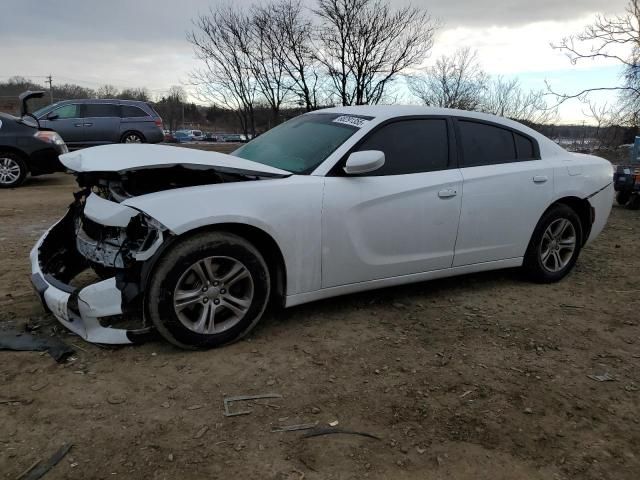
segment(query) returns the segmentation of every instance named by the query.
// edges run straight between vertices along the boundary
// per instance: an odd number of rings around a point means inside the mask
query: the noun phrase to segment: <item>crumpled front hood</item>
[[[68,153],[60,156],[60,160],[67,169],[76,172],[119,172],[157,167],[167,167],[177,165],[187,166],[192,165],[203,167],[212,167],[249,172],[257,174],[276,175],[291,175],[291,172],[272,167],[223,153],[170,146],[146,144],[114,144],[84,149]]]

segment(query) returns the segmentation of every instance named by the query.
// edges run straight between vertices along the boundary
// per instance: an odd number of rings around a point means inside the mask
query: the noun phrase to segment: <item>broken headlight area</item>
[[[157,250],[163,241],[166,228],[141,213],[131,218],[126,227],[110,226],[102,225],[83,214],[79,215],[75,218],[75,231],[76,247],[78,251],[89,263],[99,266],[95,269],[99,275],[101,271],[130,268],[137,262],[149,259]]]

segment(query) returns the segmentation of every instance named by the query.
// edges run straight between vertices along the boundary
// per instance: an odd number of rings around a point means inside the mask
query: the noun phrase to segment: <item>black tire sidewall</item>
[[[616,201],[619,205],[623,206],[627,204],[631,198],[632,194],[629,192],[621,191],[616,194]]]
[[[13,160],[17,163],[20,168],[20,174],[17,180],[10,184],[0,184],[0,188],[15,188],[20,186],[24,181],[28,173],[27,163],[18,155],[12,152],[0,152],[0,158],[9,158]]]
[[[568,206],[563,204],[559,204],[552,207],[542,216],[535,229],[525,255],[524,266],[530,277],[536,281],[546,283],[557,282],[566,276],[573,268],[578,258],[583,242],[583,230],[580,219],[574,210]],[[550,272],[543,266],[540,253],[541,244],[544,233],[551,223],[561,218],[565,218],[573,224],[577,237],[576,247],[568,264],[561,270],[557,272]]]
[[[204,349],[225,345],[241,338],[252,329],[264,312],[270,293],[270,280],[267,266],[259,252],[250,244],[240,237],[229,234],[212,234],[208,235],[200,235],[176,246],[161,259],[151,278],[149,285],[147,309],[155,326],[166,339],[183,348]],[[254,293],[253,300],[246,315],[235,325],[222,333],[205,335],[191,331],[181,323],[173,308],[173,293],[180,278],[185,271],[199,260],[211,256],[224,256],[233,258],[244,264],[252,276]]]

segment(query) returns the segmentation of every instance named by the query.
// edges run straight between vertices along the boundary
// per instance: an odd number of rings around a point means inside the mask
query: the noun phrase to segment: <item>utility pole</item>
[[[49,85],[50,95],[50,103],[53,103],[53,98],[52,81],[52,77],[53,76],[49,75],[46,80]]]

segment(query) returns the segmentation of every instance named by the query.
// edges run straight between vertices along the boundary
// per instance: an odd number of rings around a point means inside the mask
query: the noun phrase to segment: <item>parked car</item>
[[[39,240],[31,252],[32,280],[46,305],[65,326],[88,340],[103,343],[131,343],[153,328],[175,345],[186,348],[208,348],[232,342],[249,332],[259,321],[269,301],[287,307],[352,292],[502,268],[521,267],[532,280],[545,283],[559,281],[573,269],[581,249],[602,232],[613,204],[612,164],[595,156],[572,154],[535,131],[516,122],[482,113],[423,107],[362,106],[333,108],[304,114],[274,128],[230,154],[147,145],[136,148],[124,145],[103,146],[62,155],[64,166],[75,172],[82,190],[66,215]],[[74,276],[91,266],[104,280],[79,289],[68,285]],[[117,321],[145,318],[139,329],[117,328]]]
[[[175,143],[182,143],[189,142],[193,141],[193,136],[183,131],[177,131],[175,132],[174,132],[173,136]]]
[[[29,115],[27,103],[29,99],[42,97],[45,92],[26,92],[20,96],[21,104],[21,117],[0,113],[0,188],[12,188],[20,186],[29,174],[34,176],[61,171],[65,169],[59,160],[59,155],[68,152],[67,147],[61,137],[55,132],[39,126],[36,120]]]
[[[225,134],[223,138],[224,143],[225,142],[246,142],[247,140],[245,135],[241,134]]]
[[[183,129],[178,131],[184,133],[189,136],[190,140],[199,141],[203,140],[204,136],[201,130],[187,130]]]
[[[155,110],[145,102],[129,100],[109,99],[83,99],[61,101],[45,107],[34,112],[43,127],[52,129],[59,133],[70,148],[115,143],[158,143],[164,140],[162,120]]]

